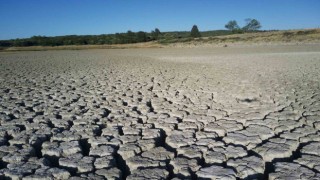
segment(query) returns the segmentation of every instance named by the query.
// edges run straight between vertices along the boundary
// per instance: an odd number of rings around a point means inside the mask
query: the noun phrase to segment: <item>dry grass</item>
[[[320,43],[320,29],[305,29],[301,30],[290,30],[280,31],[260,32],[254,33],[236,34],[223,36],[209,37],[205,37],[199,38],[189,42],[181,43],[177,43],[171,44],[168,46],[179,47],[194,46],[198,46],[202,45],[206,46],[219,45],[217,46],[232,44],[239,44],[241,45],[246,44],[250,45],[251,44],[264,44],[293,43]]]
[[[239,34],[223,36],[212,38],[213,40],[222,41],[236,42],[240,41],[249,42],[309,42],[320,41],[320,29],[310,29],[306,30],[295,30],[283,31],[263,32],[253,33]]]

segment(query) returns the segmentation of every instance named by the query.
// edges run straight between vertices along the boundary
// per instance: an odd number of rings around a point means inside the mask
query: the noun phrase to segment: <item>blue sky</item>
[[[140,30],[149,32],[156,27],[163,31],[189,31],[195,23],[201,31],[219,29],[224,29],[224,25],[230,20],[237,20],[241,27],[244,23],[244,19],[249,18],[256,18],[262,23],[262,29],[287,29],[316,28],[320,28],[320,0],[160,0],[52,0],[0,0],[0,39],[23,38],[35,35],[41,35],[50,36],[75,34],[79,35],[90,34],[103,34],[119,32],[126,32],[127,30],[138,31]]]

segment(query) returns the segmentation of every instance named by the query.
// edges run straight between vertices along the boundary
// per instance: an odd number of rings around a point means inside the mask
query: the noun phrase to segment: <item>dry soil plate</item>
[[[255,179],[320,179],[320,45],[299,46],[277,46],[175,49],[95,50],[0,53],[0,178],[25,179],[173,179]]]

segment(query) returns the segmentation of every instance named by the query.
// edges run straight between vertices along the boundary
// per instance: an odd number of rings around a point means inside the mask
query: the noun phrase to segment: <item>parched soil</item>
[[[181,179],[320,179],[320,44],[308,45],[274,45],[198,48],[126,49],[24,52],[0,52],[0,178],[25,179]]]

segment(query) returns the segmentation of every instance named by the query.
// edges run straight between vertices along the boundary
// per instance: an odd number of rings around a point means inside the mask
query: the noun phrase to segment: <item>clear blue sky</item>
[[[35,35],[41,35],[50,36],[75,34],[79,35],[90,34],[102,34],[120,32],[126,32],[127,30],[138,31],[140,30],[149,32],[156,27],[163,31],[173,31],[190,30],[195,23],[201,31],[219,29],[223,29],[227,21],[235,19],[242,27],[245,18],[256,18],[262,23],[262,29],[285,29],[316,28],[320,27],[320,0],[160,0],[52,0],[0,0],[0,39],[23,38]]]

